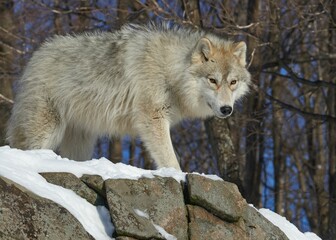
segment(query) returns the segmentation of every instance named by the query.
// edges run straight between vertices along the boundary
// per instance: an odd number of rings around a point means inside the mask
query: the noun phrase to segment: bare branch
[[[23,55],[27,52],[23,51],[22,51],[13,47],[6,43],[0,40],[0,45],[2,45],[22,55]]]
[[[275,102],[284,108],[295,112],[305,117],[310,117],[316,120],[319,120],[324,122],[327,121],[331,121],[336,122],[336,117],[326,114],[321,114],[310,112],[305,111],[289,104],[277,99],[270,95],[265,92],[262,93],[269,99]]]
[[[7,98],[1,94],[0,95],[0,100],[3,100],[9,103],[14,104],[14,101],[8,98]]]

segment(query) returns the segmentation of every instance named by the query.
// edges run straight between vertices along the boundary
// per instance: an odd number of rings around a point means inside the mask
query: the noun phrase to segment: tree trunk
[[[328,173],[329,181],[329,196],[328,225],[328,230],[327,237],[324,239],[329,240],[336,239],[336,147],[335,149],[336,143],[336,122],[330,121],[328,125],[328,143],[329,155],[329,175]],[[328,93],[329,105],[329,113],[334,116],[336,116],[336,92],[335,88],[333,89],[329,89]],[[336,65],[334,60],[333,65],[333,69],[336,69]],[[334,42],[336,45],[335,36],[334,35]],[[336,83],[335,79],[333,83]],[[336,18],[333,19],[336,20]]]
[[[112,140],[110,140],[109,145],[109,158],[113,163],[117,163],[122,161],[122,139],[120,138],[116,138]]]
[[[321,122],[313,121],[314,125],[313,134],[313,147],[315,150],[314,162],[311,163],[313,170],[313,180],[315,188],[317,215],[316,217],[318,225],[318,234],[324,239],[326,239],[329,232],[328,226],[329,218],[329,197],[330,192],[325,187],[325,178],[327,175],[327,161],[325,147],[326,145],[325,140],[327,136],[324,133],[324,127]],[[333,51],[332,42],[332,36],[333,32],[325,31],[318,32],[324,26],[329,24],[329,27],[332,28],[329,17],[322,18],[316,18],[314,22],[314,29],[316,33],[318,33],[315,39],[317,48],[317,54],[320,58],[317,62],[318,78],[322,81],[331,81],[336,78],[332,74],[332,59],[324,60],[322,56]],[[319,90],[316,94],[315,103],[313,108],[313,112],[321,112],[326,110],[320,106],[323,106],[324,100],[324,93]],[[331,109],[336,101],[332,101],[333,97],[326,102],[330,108],[332,117],[336,115],[334,111],[333,113]],[[328,145],[333,149],[335,149],[335,141],[333,145]],[[330,42],[324,40],[330,38]],[[335,132],[329,132],[329,133],[335,134]],[[333,158],[334,154],[329,156]],[[330,139],[332,143],[334,139]],[[329,166],[330,170],[333,166]],[[334,184],[332,188],[336,188]],[[330,9],[332,11],[336,11],[331,9]]]
[[[90,17],[89,17],[91,13],[86,13],[86,9],[89,9],[90,5],[90,2],[88,1],[82,1],[84,0],[80,1],[80,9],[81,13],[78,18],[78,24],[76,24],[76,31],[82,32],[90,27]]]
[[[202,26],[200,13],[199,2],[198,0],[182,0],[183,6],[183,8],[185,12],[187,20],[191,22],[193,25],[198,26]]]
[[[263,137],[261,137],[262,108],[264,100],[261,94],[257,93],[257,94],[250,95],[246,101],[245,108],[247,113],[249,113],[253,121],[246,123],[246,138],[245,147],[246,155],[245,166],[244,189],[245,197],[249,203],[253,203],[256,207],[260,206],[260,195],[261,169],[263,162]],[[258,47],[258,42],[261,37],[261,31],[260,27],[256,26],[248,30],[257,38],[248,38],[248,47],[250,52],[255,51],[253,61],[251,67],[252,78],[260,80],[260,74],[262,62],[262,56],[260,50]],[[249,0],[248,3],[247,24],[259,22],[260,0]]]
[[[328,175],[329,179],[329,192],[328,231],[327,235],[326,240],[336,239],[336,146],[336,122],[331,120],[328,124],[328,144],[329,154],[328,152],[329,160],[329,171]],[[328,30],[329,38],[329,53],[335,53],[336,39],[335,27],[336,17],[336,4],[334,1],[333,4],[330,4],[330,14],[331,18],[329,22],[329,32]],[[328,88],[328,100],[327,104],[329,115],[336,117],[336,88]],[[336,70],[336,63],[335,59],[329,58],[328,65],[330,70]],[[330,71],[329,76],[331,82],[336,83],[336,78],[334,72]]]
[[[12,84],[14,79],[13,77],[12,68],[14,59],[14,55],[13,50],[9,47],[13,44],[13,40],[10,35],[6,32],[12,32],[15,26],[14,24],[13,1],[9,0],[5,0],[0,2],[0,56],[4,56],[0,60],[0,114],[0,146],[5,145],[5,134],[7,122],[9,118],[11,106],[12,105],[11,101],[13,98]]]
[[[282,117],[282,111],[280,107],[275,103],[273,103],[272,122],[272,128],[273,150],[274,176],[274,188],[275,198],[275,211],[280,214],[284,216],[284,205],[285,201],[284,197],[285,189],[285,181],[286,167],[285,160],[281,153],[281,149],[282,149],[281,145],[282,139],[281,141]],[[280,95],[283,87],[281,83],[282,79],[273,78],[272,83],[272,96],[280,100]]]
[[[10,0],[6,0],[0,3],[0,28],[1,26],[0,33],[0,55],[6,57],[1,58],[0,65],[0,94],[4,95],[5,98],[13,99],[12,82],[13,82],[12,73],[13,52],[10,47],[12,45],[13,41],[8,33],[4,32],[4,30],[10,33],[13,29],[15,25],[14,23],[13,8],[14,3]]]
[[[60,13],[54,12],[53,15],[54,29],[54,33],[57,34],[62,34],[63,32],[63,28],[62,15]],[[60,1],[58,0],[54,0],[54,8],[60,8]]]
[[[6,128],[8,120],[9,120],[11,111],[13,104],[12,100],[6,98],[2,95],[0,93],[0,146],[2,146],[6,144],[5,135],[6,137]]]
[[[219,171],[221,177],[225,180],[237,184],[240,189],[242,189],[242,182],[240,176],[240,163],[239,159],[236,155],[233,144],[231,139],[229,125],[227,120],[221,119],[215,117],[205,121],[206,132],[207,132],[211,145],[217,161],[217,167]]]

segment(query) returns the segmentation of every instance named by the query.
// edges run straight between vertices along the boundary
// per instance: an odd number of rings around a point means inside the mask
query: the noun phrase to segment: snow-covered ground
[[[165,168],[157,170],[145,170],[122,164],[121,163],[115,164],[104,158],[82,162],[78,162],[61,157],[49,150],[35,150],[25,151],[14,149],[5,146],[0,148],[0,175],[5,177],[21,185],[40,196],[51,200],[61,205],[74,215],[89,233],[96,239],[100,240],[111,239],[113,228],[108,211],[105,207],[96,207],[91,204],[77,195],[73,191],[48,183],[38,172],[70,172],[80,177],[84,174],[93,174],[100,175],[104,179],[112,178],[137,179],[141,177],[146,177],[151,178],[155,176],[172,177],[178,181],[185,180],[186,174],[177,171],[171,168]],[[291,240],[322,240],[315,233],[302,233],[292,224],[283,217],[267,209],[261,209],[258,211],[274,224],[280,228]],[[219,178],[213,175],[206,175],[206,176],[219,181]]]

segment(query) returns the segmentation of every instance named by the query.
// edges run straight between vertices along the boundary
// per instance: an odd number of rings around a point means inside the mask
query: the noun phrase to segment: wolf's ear
[[[243,42],[239,42],[234,44],[233,53],[238,59],[239,63],[243,66],[247,65],[246,64],[246,52],[247,46],[246,48],[246,43],[242,41]]]
[[[209,57],[212,55],[213,51],[212,43],[211,43],[209,39],[205,38],[201,38],[198,42],[192,54],[191,59],[192,63],[202,63],[206,61],[208,61]]]

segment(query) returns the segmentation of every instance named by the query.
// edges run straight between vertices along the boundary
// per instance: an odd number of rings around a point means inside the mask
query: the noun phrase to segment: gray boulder
[[[230,222],[234,222],[239,220],[246,208],[247,204],[245,200],[241,195],[236,185],[232,183],[224,181],[218,180],[213,180],[203,176],[196,174],[187,174],[187,181],[188,197],[191,204],[195,205],[200,206],[206,209],[210,212],[222,219]]]
[[[135,237],[141,239],[149,239],[151,238],[164,239],[161,234],[155,235],[156,229],[153,230],[153,224],[160,226],[168,233],[180,240],[188,239],[188,226],[187,213],[184,201],[182,186],[174,178],[168,178],[156,177],[154,178],[142,178],[138,180],[118,179],[110,179],[105,182],[106,193],[112,219],[116,229],[118,236],[126,236]],[[139,224],[141,218],[143,224],[148,227],[144,227]],[[152,236],[148,235],[150,232]]]
[[[106,197],[106,192],[104,186],[104,181],[102,177],[98,175],[91,175],[85,174],[79,179],[82,181],[89,187],[99,194],[101,196]]]
[[[197,206],[187,205],[190,220],[189,224],[189,228],[190,240],[202,240],[206,239],[217,240],[249,240],[245,233],[245,229],[244,229],[237,223],[232,223],[226,222],[215,216],[206,210],[202,208]]]
[[[0,239],[4,240],[15,239],[24,239],[57,240],[61,239],[74,240],[91,240],[95,239],[87,233],[83,227],[73,215],[64,208],[50,200],[38,196],[19,185],[5,178],[0,176]]]
[[[69,189],[73,191],[80,196],[85,199],[92,204],[97,206],[98,205],[105,205],[105,201],[100,195],[90,188],[83,182],[73,174],[72,173],[60,172],[43,172],[45,173],[40,173],[48,182]]]
[[[289,240],[287,236],[276,226],[274,225],[254,208],[250,206],[248,206],[245,210],[243,214],[243,217],[245,225],[245,230],[248,235],[249,235],[251,240]]]

